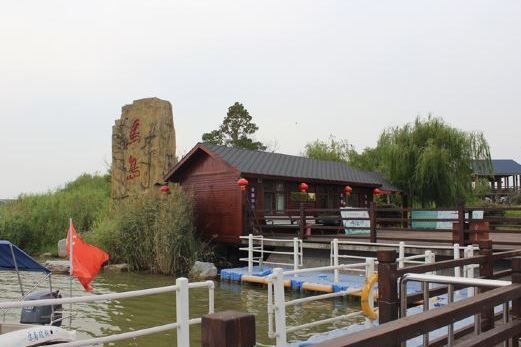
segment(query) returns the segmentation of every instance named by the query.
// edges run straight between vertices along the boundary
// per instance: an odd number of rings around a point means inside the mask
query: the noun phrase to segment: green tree
[[[227,114],[219,128],[210,132],[202,134],[202,141],[205,143],[220,145],[231,147],[243,148],[253,150],[266,150],[267,147],[259,141],[255,141],[250,137],[258,130],[258,126],[252,122],[252,117],[240,102],[236,102],[228,108]]]
[[[424,207],[428,206],[451,207],[460,201],[465,201],[471,194],[471,176],[473,171],[472,162],[476,161],[482,165],[484,170],[491,171],[491,163],[489,145],[481,132],[466,132],[455,128],[445,123],[442,119],[430,116],[425,119],[417,118],[414,123],[385,130],[381,135],[376,148],[376,158],[379,165],[378,169],[392,182],[408,193],[414,202]]]
[[[352,155],[356,153],[353,148],[348,142],[347,140],[337,140],[334,136],[330,135],[329,141],[324,141],[318,139],[305,145],[304,156],[314,159],[323,160],[335,161],[347,163]]]
[[[413,203],[423,206],[453,207],[460,201],[465,201],[472,198],[471,176],[473,172],[472,164],[482,165],[478,169],[482,172],[492,172],[489,147],[482,133],[461,131],[447,124],[440,118],[430,116],[424,119],[418,117],[415,122],[386,130],[381,134],[376,147],[367,148],[358,154],[346,140],[336,140],[333,136],[327,141],[316,140],[305,145],[304,155],[310,158],[344,162],[352,167],[364,170],[380,172],[390,181],[409,195]]]

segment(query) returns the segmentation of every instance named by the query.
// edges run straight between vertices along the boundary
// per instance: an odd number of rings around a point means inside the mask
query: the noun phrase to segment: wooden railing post
[[[511,262],[512,268],[512,283],[521,284],[521,257],[514,257]],[[511,310],[513,320],[521,320],[521,297],[512,301],[512,312]],[[521,334],[512,338],[512,347],[519,347],[519,339],[521,338]]]
[[[375,243],[377,242],[376,225],[376,218],[375,203],[370,201],[369,206],[370,226],[370,242]]]
[[[378,299],[379,317],[379,323],[381,324],[398,319],[399,307],[397,276],[397,265],[396,261],[397,257],[396,251],[392,250],[383,250],[377,251],[378,269],[378,287],[379,295]]]
[[[255,322],[255,315],[248,313],[244,313],[232,311],[225,311],[212,314],[203,315],[201,325],[201,347],[252,347],[256,345]]]
[[[491,240],[484,240],[479,242],[480,254],[487,257],[485,262],[480,265],[480,276],[483,278],[493,279],[493,270],[494,262],[492,256],[493,252]],[[494,307],[489,307],[491,308],[486,308],[481,311],[481,329],[483,332],[494,328]],[[491,289],[482,288],[479,292],[483,292]]]
[[[300,210],[299,223],[299,233],[298,237],[301,239],[304,239],[305,234],[306,222],[306,216],[305,212],[304,205],[303,203],[300,203],[299,210]]]
[[[464,203],[460,202],[458,204],[458,238],[457,243],[462,246],[466,245],[465,244],[465,208]]]

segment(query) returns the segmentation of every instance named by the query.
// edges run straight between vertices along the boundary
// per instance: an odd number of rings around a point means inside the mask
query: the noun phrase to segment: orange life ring
[[[378,276],[375,272],[367,278],[362,289],[361,294],[361,304],[362,312],[371,320],[375,320],[379,317],[377,311],[374,306],[374,302],[376,298],[374,296],[375,293],[374,288],[378,281]]]

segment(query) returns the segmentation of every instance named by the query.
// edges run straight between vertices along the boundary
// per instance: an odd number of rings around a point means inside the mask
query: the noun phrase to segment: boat
[[[4,321],[0,322],[0,346],[5,347],[27,347],[44,346],[75,341],[76,337],[76,333],[60,327],[63,320],[61,305],[50,305],[48,306],[28,306],[22,308],[19,322],[13,323],[9,323]],[[21,294],[20,301],[41,300],[62,298],[58,290],[53,290],[51,275],[51,271],[39,263],[17,246],[6,240],[0,240],[0,271],[16,271]],[[34,291],[37,286],[27,292],[24,289],[20,274],[20,271],[42,272],[45,275],[42,281],[47,280],[49,288],[42,291]]]

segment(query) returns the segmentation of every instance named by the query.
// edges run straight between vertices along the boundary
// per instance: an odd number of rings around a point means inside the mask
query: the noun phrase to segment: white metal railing
[[[399,244],[393,243],[387,243],[375,242],[377,243],[359,241],[355,241],[339,240],[338,243],[341,244],[351,245],[372,246],[376,246],[394,248],[399,248]],[[404,242],[404,247],[407,248],[428,249],[429,250],[451,250],[455,247],[451,246],[435,245],[427,245],[405,244]],[[473,246],[473,250],[479,250],[479,247]],[[460,246],[460,250],[462,250],[466,247]]]
[[[265,264],[291,267],[295,270],[298,270],[303,264],[303,241],[295,237],[291,240],[266,238],[261,235],[256,235],[250,234],[247,236],[240,236],[241,239],[248,239],[248,247],[242,247],[238,250],[247,251],[249,255],[245,258],[240,258],[239,261],[244,261],[248,263],[248,273],[252,274],[254,264],[259,264],[261,270]],[[264,241],[268,241],[274,243],[279,243],[282,245],[287,245],[292,246],[292,251],[273,251],[264,249]],[[292,262],[288,262],[286,263],[282,262],[264,261],[265,254],[275,254],[292,256],[291,257]]]
[[[358,242],[354,241],[342,241],[335,238],[330,243],[330,265],[339,265],[339,258],[350,259],[365,259],[366,257],[351,255],[345,255],[339,254],[339,244],[356,245],[366,245],[381,246],[395,248],[398,250],[398,267],[402,268],[407,264],[419,264],[431,262],[435,262],[433,259],[429,259],[426,257],[435,257],[434,250],[451,250],[453,254],[454,259],[460,259],[460,254],[463,250],[464,257],[472,257],[474,253],[474,250],[479,250],[479,247],[475,247],[470,245],[465,247],[455,243],[453,246],[436,246],[414,245],[408,245],[402,241],[397,244],[383,243]],[[426,249],[425,253],[411,256],[406,256],[406,248],[413,248]],[[454,268],[455,276],[460,277],[461,275],[461,268]],[[475,265],[471,266],[472,270],[475,266]]]
[[[374,272],[374,258],[367,258],[364,263],[348,264],[310,268],[289,271],[285,271],[281,268],[275,268],[272,274],[268,276],[267,280],[268,294],[268,303],[267,307],[268,313],[268,337],[276,339],[276,346],[286,346],[287,342],[287,334],[298,330],[312,328],[320,325],[327,324],[357,316],[363,315],[362,310],[343,315],[333,317],[315,321],[295,326],[287,326],[286,321],[286,307],[298,305],[318,300],[322,300],[350,295],[361,290],[361,288],[355,288],[342,291],[317,295],[286,301],[285,298],[285,276],[295,276],[302,273],[345,270],[351,271],[356,270],[361,270],[368,276]]]
[[[428,289],[431,284],[447,284],[447,300],[449,304],[454,302],[454,286],[459,285],[470,286],[475,292],[475,288],[484,287],[492,288],[512,285],[511,281],[485,279],[475,278],[469,278],[453,276],[443,276],[428,274],[418,274],[408,273],[401,277],[400,282],[400,317],[403,318],[407,316],[407,283],[413,281],[422,283],[423,291],[423,312],[430,310],[430,294]],[[447,346],[454,346],[454,323],[448,324]],[[474,316],[474,329],[476,334],[481,334],[481,318],[479,313]],[[503,322],[508,324],[509,314],[509,302],[503,304]],[[429,333],[423,334],[423,346],[429,346]],[[404,342],[401,346],[405,346]]]
[[[176,285],[154,288],[116,293],[64,298],[22,301],[4,302],[0,302],[0,309],[4,309],[21,308],[29,306],[39,306],[60,305],[79,303],[87,303],[101,301],[106,301],[151,295],[176,292],[176,322],[144,329],[118,334],[59,344],[55,345],[57,347],[74,347],[87,346],[124,340],[170,330],[177,329],[177,346],[190,346],[190,341],[189,326],[201,323],[201,318],[190,319],[189,314],[189,289],[204,288],[208,288],[208,313],[214,313],[214,281],[209,281],[189,283],[187,278],[176,278]]]

